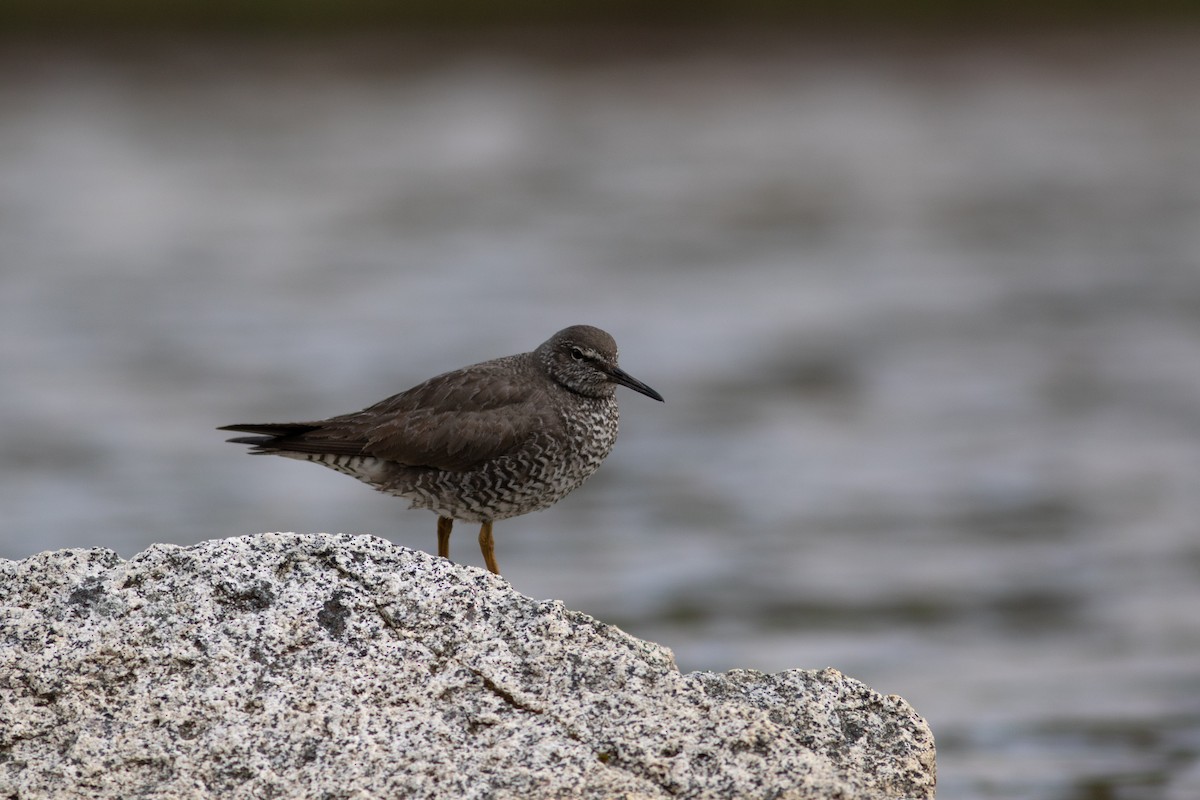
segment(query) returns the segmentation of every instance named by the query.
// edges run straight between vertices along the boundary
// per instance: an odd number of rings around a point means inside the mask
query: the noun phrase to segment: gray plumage
[[[228,440],[252,446],[252,453],[277,455],[316,462],[356,478],[381,491],[408,499],[412,507],[429,509],[439,515],[439,554],[447,555],[451,519],[482,523],[481,544],[490,569],[497,571],[489,552],[492,522],[547,508],[575,489],[595,471],[614,446],[618,430],[617,385],[622,385],[660,401],[662,396],[618,367],[616,343],[608,333],[590,326],[573,326],[560,331],[532,352],[494,359],[440,375],[360,411],[313,422],[229,425],[220,429],[257,434]]]

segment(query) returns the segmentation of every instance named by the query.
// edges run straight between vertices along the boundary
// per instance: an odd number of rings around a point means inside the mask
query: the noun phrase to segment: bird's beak
[[[617,367],[613,367],[607,371],[610,377],[613,382],[622,385],[635,391],[659,401],[663,403],[663,397],[656,391],[646,384],[636,379]]]

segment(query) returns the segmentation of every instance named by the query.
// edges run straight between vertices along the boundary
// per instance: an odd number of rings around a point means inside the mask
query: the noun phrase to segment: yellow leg
[[[492,522],[483,522],[480,530],[479,539],[480,546],[486,565],[490,572],[499,575],[500,573],[495,557],[494,550],[494,540],[492,530]]]
[[[437,525],[438,545],[438,556],[449,559],[449,543],[454,519],[451,518],[439,516]]]

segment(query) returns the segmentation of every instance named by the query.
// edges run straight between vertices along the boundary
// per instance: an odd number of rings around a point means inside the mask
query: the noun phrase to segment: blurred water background
[[[101,37],[64,42],[6,39],[0,64],[0,557],[21,558],[45,549],[106,546],[128,558],[152,542],[182,543],[270,530],[362,532],[430,551],[435,518],[327,470],[294,461],[248,458],[213,428],[226,423],[315,418],[357,409],[446,369],[533,347],[566,324],[595,323],[617,336],[625,368],[666,395],[665,406],[624,391],[622,440],[598,476],[556,508],[496,525],[500,566],[517,590],[578,609],[673,648],[682,669],[833,667],[907,699],[930,721],[938,742],[941,797],[1070,800],[1200,797],[1200,80],[1200,33],[1161,28],[1077,34],[1061,28],[1047,34],[856,36],[709,30],[683,34],[531,32],[501,36]],[[479,565],[472,528],[459,526],[454,558]]]

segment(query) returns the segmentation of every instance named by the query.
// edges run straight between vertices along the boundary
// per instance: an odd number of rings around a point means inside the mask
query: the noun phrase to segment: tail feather
[[[362,444],[348,441],[341,441],[318,438],[308,438],[307,434],[322,429],[322,423],[265,423],[261,424],[238,424],[219,427],[218,430],[260,434],[256,436],[231,437],[227,442],[252,446],[251,454],[283,454],[291,453],[359,455],[362,451]]]
[[[252,454],[258,454],[275,452],[279,449],[271,447],[271,443],[279,440],[272,437],[266,436],[259,436],[255,437],[236,437],[225,440],[230,443],[243,444],[252,446]]]
[[[311,423],[263,423],[261,424],[237,424],[220,427],[216,430],[261,434],[272,437],[279,437],[306,433],[317,429],[320,425]]]

